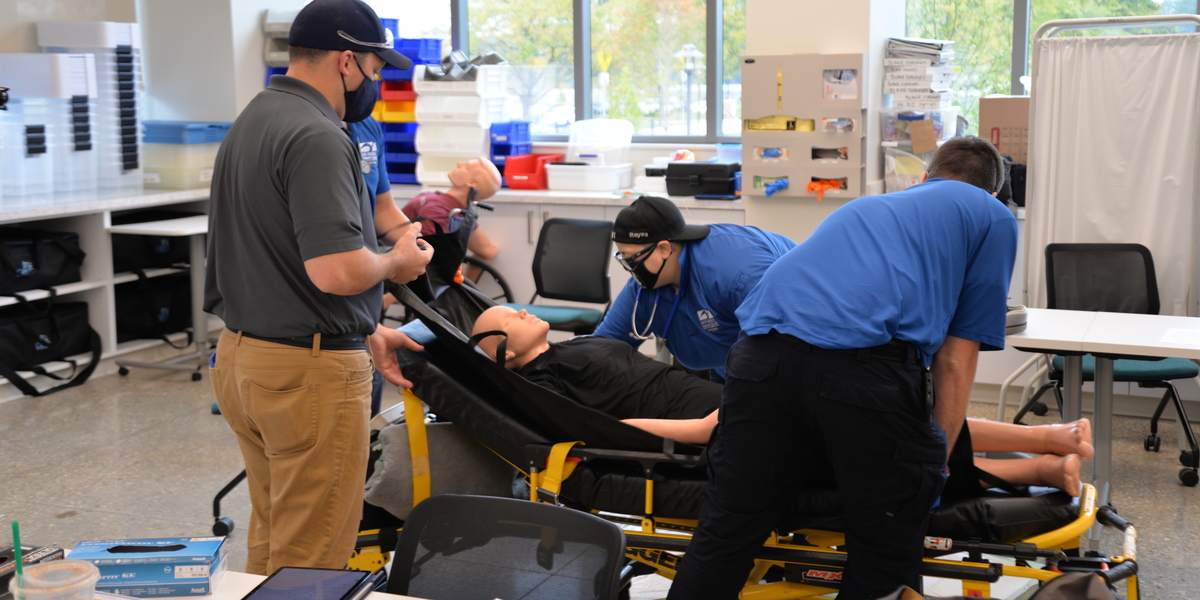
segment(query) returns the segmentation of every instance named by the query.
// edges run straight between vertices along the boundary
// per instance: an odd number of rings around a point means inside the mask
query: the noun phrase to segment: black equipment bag
[[[139,276],[139,280],[118,285],[115,289],[117,340],[121,342],[137,339],[160,339],[177,348],[183,349],[192,342],[191,334],[182,345],[173,344],[166,335],[183,331],[189,327],[191,311],[190,276],[187,272],[146,279],[144,275]]]
[[[53,297],[44,301],[28,302],[18,295],[19,304],[0,309],[0,373],[25,394],[31,396],[41,396],[84,383],[96,368],[101,356],[101,343],[98,334],[90,327],[87,302],[56,302]],[[66,382],[45,391],[39,391],[17,374],[17,371],[28,371]],[[65,377],[47,372],[41,365],[52,361],[64,361],[72,364],[72,372]],[[90,363],[80,371],[75,362],[67,357],[91,352]]]
[[[80,247],[78,234],[71,232],[59,232],[9,227],[0,227],[0,295],[81,281],[81,267],[85,254]]]
[[[190,263],[190,244],[188,236],[159,236],[113,233],[112,238],[113,263],[114,273],[133,272],[151,268],[166,268]],[[200,215],[204,213],[156,209],[152,209],[120,214],[112,216],[112,225],[118,225],[174,219]]]

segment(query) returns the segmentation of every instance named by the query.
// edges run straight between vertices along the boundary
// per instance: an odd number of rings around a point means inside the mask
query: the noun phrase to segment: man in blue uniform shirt
[[[922,541],[930,510],[943,485],[947,452],[963,423],[979,349],[1001,349],[1004,343],[1008,285],[1016,252],[1017,228],[1012,212],[994,198],[1004,179],[1000,154],[985,140],[971,137],[948,140],[935,154],[922,183],[902,192],[857,199],[834,211],[807,240],[772,265],[736,312],[746,335],[732,348],[716,432],[709,447],[709,478],[698,527],[672,586],[669,599],[735,599],[746,580],[754,553],[777,522],[794,493],[817,476],[833,475],[843,504],[848,556],[838,600],[881,598],[904,584],[919,590]]]
[[[789,238],[755,228],[729,224],[687,225],[680,211],[670,200],[645,195],[620,212],[614,222],[613,239],[617,246],[616,258],[633,276],[613,303],[595,334],[638,346],[652,335],[664,341],[668,349],[681,365],[695,370],[711,370],[723,378],[726,357],[741,331],[735,311],[769,266],[796,245]]]

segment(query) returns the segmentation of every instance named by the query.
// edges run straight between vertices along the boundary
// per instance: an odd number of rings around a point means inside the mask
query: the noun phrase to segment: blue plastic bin
[[[508,122],[496,122],[491,124],[491,141],[493,144],[502,143],[515,144],[528,143],[531,141],[530,132],[530,122],[526,121],[512,121]],[[509,152],[508,155],[521,154],[513,152]]]
[[[227,122],[206,122],[184,121],[151,120],[142,122],[145,128],[143,143],[172,144],[191,144],[218,143],[222,141],[228,132],[232,124]]]
[[[394,46],[397,51],[409,58],[416,64],[439,64],[442,58],[441,48],[442,40],[434,38],[408,38],[406,39],[397,39]]]
[[[270,80],[273,75],[280,74],[286,74],[287,67],[267,67],[266,73],[265,82],[264,86],[269,86]]]
[[[493,143],[491,146],[491,158],[494,163],[502,162],[508,156],[527,154],[531,153],[532,143]]]
[[[385,81],[412,80],[414,69],[402,70],[389,66],[385,66],[380,72],[380,78]]]
[[[383,24],[384,28],[392,32],[393,39],[399,41],[399,31],[398,27],[399,19],[389,18],[382,18],[381,16],[380,20]]]
[[[416,163],[418,158],[418,153],[401,153],[385,152],[385,161],[389,166],[395,164],[407,164]]]
[[[389,123],[385,122],[380,123],[383,133],[384,141],[388,143],[403,143],[412,144],[415,140],[415,134],[419,124],[414,122]]]

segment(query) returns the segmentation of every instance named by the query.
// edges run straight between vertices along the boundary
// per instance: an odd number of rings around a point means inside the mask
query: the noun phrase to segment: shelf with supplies
[[[863,54],[805,54],[745,56],[742,61],[743,100],[742,159],[742,194],[820,199],[824,196],[849,199],[864,195],[866,156],[867,63]]]
[[[98,197],[71,203],[51,201],[43,205],[0,212],[0,223],[9,228],[78,235],[78,250],[84,254],[74,279],[48,287],[54,290],[54,303],[86,303],[87,324],[98,334],[100,342],[100,362],[94,376],[117,371],[113,359],[132,352],[147,351],[158,356],[179,352],[158,339],[142,339],[118,342],[117,294],[118,286],[139,280],[138,274],[126,271],[114,273],[113,225],[114,215],[119,219],[131,212],[149,208],[158,208],[184,214],[206,214],[209,189],[139,192],[126,196]],[[51,294],[48,289],[33,288],[15,292],[43,308]],[[50,379],[19,369],[18,374],[40,391],[52,386]],[[0,401],[20,396],[21,392],[12,383],[0,377]],[[148,279],[188,272],[186,268],[146,268]],[[71,371],[70,363],[54,360],[39,365],[49,372],[59,374]],[[19,300],[9,295],[0,297],[0,310],[16,311]],[[68,355],[81,369],[93,358],[90,353]],[[167,335],[174,342],[187,338],[186,332]],[[27,261],[40,268],[41,262],[35,259]],[[213,328],[219,324],[216,318],[208,322]],[[19,265],[16,269],[28,269],[29,265]]]

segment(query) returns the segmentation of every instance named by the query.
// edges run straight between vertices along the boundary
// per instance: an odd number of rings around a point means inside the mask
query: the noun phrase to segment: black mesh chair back
[[[609,282],[609,264],[612,245],[612,221],[552,218],[545,221],[540,233],[533,261],[533,271],[537,296],[550,299],[603,304],[607,305],[611,298]]]
[[[1158,314],[1160,309],[1157,284],[1151,252],[1141,244],[1094,243],[1059,243],[1048,245],[1045,249],[1048,308],[1057,309],[1148,314]]]
[[[400,533],[386,592],[435,600],[587,600],[609,600],[616,597],[624,564],[625,536],[619,526],[588,513],[554,505],[497,497],[442,495],[430,497],[414,508]]]

